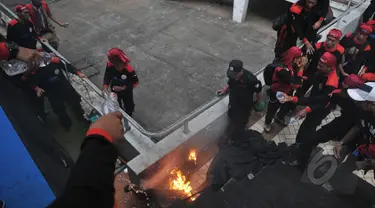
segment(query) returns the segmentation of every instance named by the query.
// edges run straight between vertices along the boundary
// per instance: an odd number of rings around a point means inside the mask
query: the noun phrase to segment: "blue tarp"
[[[2,108],[0,106],[0,131],[1,129],[0,138],[0,199],[4,200],[9,208],[23,208],[27,207],[34,208],[45,207],[53,201],[55,197],[44,177],[32,159],[7,117]]]

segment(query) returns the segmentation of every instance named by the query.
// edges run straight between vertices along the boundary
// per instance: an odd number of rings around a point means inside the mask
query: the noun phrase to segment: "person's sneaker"
[[[265,122],[264,126],[264,130],[267,134],[268,133],[271,131],[271,124],[266,124]]]
[[[285,120],[286,119],[281,119],[276,116],[275,115],[274,121],[279,124],[283,126],[287,126],[287,124]]]
[[[0,200],[0,208],[5,208],[5,202],[2,200]]]

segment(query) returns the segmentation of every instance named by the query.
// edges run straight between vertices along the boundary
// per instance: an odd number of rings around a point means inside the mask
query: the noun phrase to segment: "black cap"
[[[240,60],[232,60],[229,65],[228,71],[229,69],[229,71],[238,72],[242,71],[243,67],[243,62]]]

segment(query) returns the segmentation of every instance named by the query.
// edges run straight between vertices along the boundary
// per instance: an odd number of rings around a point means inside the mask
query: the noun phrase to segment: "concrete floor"
[[[242,59],[248,69],[254,72],[272,60],[275,35],[271,28],[271,20],[251,12],[245,24],[236,24],[231,21],[231,7],[219,5],[202,1],[132,0],[95,0],[91,1],[77,0],[61,0],[49,5],[58,20],[70,22],[69,28],[56,28],[61,41],[61,46],[59,50],[66,58],[79,67],[91,71],[96,71],[100,73],[90,78],[94,83],[101,86],[106,63],[106,52],[112,47],[118,47],[124,49],[131,59],[140,80],[140,85],[135,90],[136,111],[134,115],[136,120],[150,130],[154,131],[163,129],[206,102],[213,98],[216,90],[225,84],[225,73],[228,62],[232,59]],[[275,16],[274,12],[266,11],[271,14]]]

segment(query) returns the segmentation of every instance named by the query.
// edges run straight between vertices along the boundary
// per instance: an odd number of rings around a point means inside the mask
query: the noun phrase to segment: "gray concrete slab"
[[[246,68],[254,72],[264,65],[272,60],[275,34],[270,27],[271,20],[250,12],[250,20],[244,24],[239,25],[231,21],[231,7],[214,4],[210,1],[199,1],[139,0],[97,0],[93,1],[77,0],[60,0],[49,5],[57,19],[71,23],[68,28],[55,28],[62,43],[59,51],[80,68],[89,68],[100,71],[98,75],[90,78],[96,85],[101,86],[106,60],[106,52],[112,47],[118,47],[124,49],[132,60],[140,79],[140,85],[135,90],[136,111],[134,115],[135,119],[149,130],[153,131],[160,130],[170,125],[202,104],[209,101],[214,95],[215,91],[225,83],[225,71],[230,60],[235,58],[244,60]]]

